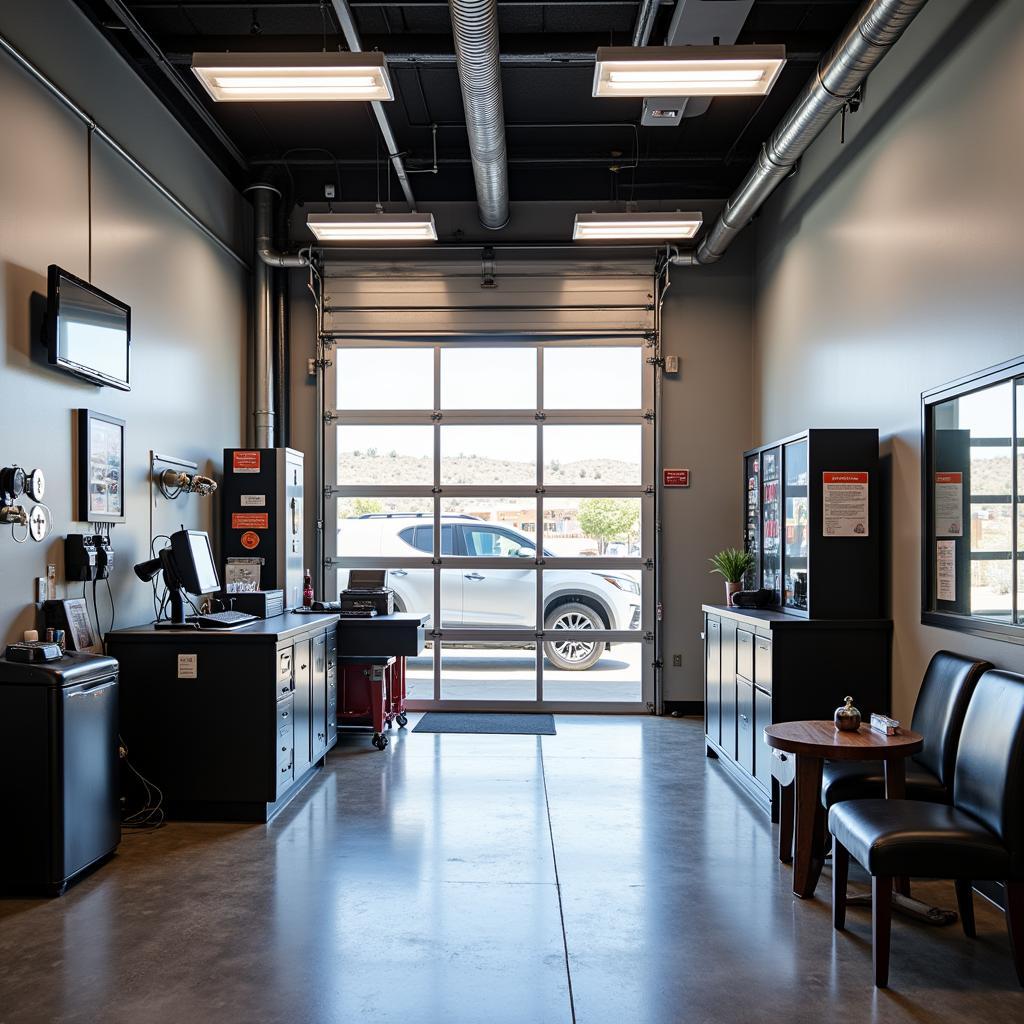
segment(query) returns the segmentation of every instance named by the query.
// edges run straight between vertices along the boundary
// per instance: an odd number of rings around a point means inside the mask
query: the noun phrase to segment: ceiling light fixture
[[[307,217],[307,226],[319,241],[353,242],[358,241],[437,241],[437,235],[433,215],[424,213],[395,214],[375,213],[310,213]]]
[[[212,99],[219,102],[312,101],[390,101],[395,97],[383,54],[373,52],[333,53],[193,53],[192,70]]]
[[[668,213],[652,212],[654,213],[593,214],[576,214],[573,235],[573,241],[600,240],[652,240],[658,242],[675,239],[692,239],[702,224],[702,214],[695,212],[680,212]]]
[[[716,46],[633,47],[602,47],[597,49],[593,91],[595,97],[747,96],[767,94],[777,79],[785,62],[785,46],[720,45]]]

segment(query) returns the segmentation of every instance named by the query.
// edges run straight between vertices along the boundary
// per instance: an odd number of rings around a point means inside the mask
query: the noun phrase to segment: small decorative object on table
[[[878,713],[872,713],[870,720],[870,727],[876,731],[889,736],[898,735],[900,732],[900,721]]]
[[[752,553],[733,548],[728,548],[719,552],[709,560],[713,566],[711,573],[719,573],[725,581],[726,587],[726,605],[732,608],[734,595],[741,590],[743,577],[754,566],[754,559]]]
[[[840,731],[859,731],[862,719],[860,711],[853,706],[853,696],[846,696],[844,705],[836,709],[834,716],[835,728]]]

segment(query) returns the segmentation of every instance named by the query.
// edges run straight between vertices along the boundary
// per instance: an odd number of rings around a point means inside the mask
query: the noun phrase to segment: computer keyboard
[[[231,610],[212,612],[191,616],[188,621],[197,625],[201,628],[214,629],[223,629],[258,621],[258,617],[247,613]]]

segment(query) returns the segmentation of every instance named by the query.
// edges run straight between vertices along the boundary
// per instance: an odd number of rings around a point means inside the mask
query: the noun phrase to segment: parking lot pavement
[[[536,661],[533,651],[475,648],[444,650],[442,669],[442,698],[456,700],[532,700],[536,698]],[[615,644],[589,671],[573,672],[553,669],[545,660],[544,679],[544,699],[549,700],[572,701],[640,701],[643,644]],[[433,699],[432,652],[429,648],[422,656],[407,660],[407,686],[409,700]]]

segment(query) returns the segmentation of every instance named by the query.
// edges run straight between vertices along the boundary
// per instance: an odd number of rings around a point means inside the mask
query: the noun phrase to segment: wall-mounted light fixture
[[[307,226],[319,241],[355,242],[360,241],[387,242],[392,241],[437,241],[437,235],[433,215],[425,213],[391,214],[371,212],[367,213],[310,213],[307,218]]]
[[[698,212],[651,212],[635,213],[593,213],[576,215],[573,233],[573,241],[600,240],[645,240],[662,241],[694,238],[702,223],[702,214]]]
[[[192,70],[213,100],[218,102],[315,101],[390,101],[395,97],[383,54],[373,52],[341,53],[193,53]]]
[[[784,46],[722,45],[718,46],[635,47],[602,47],[597,50],[592,96],[599,97],[748,96],[765,95],[773,86],[785,62]]]

